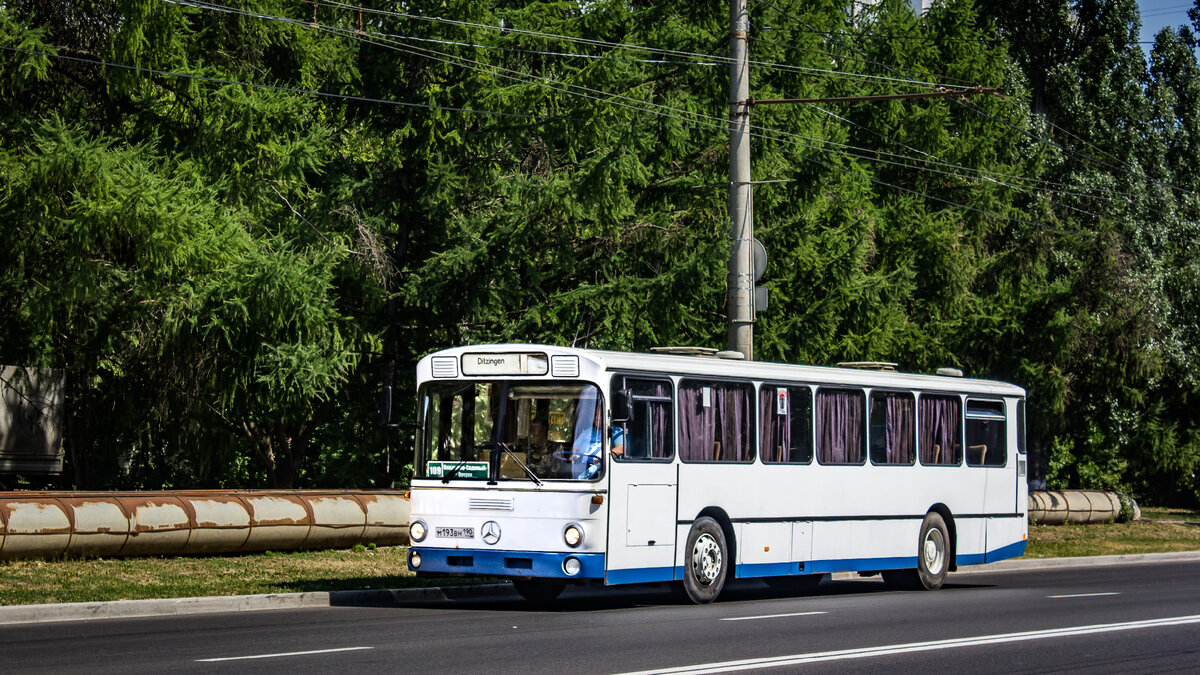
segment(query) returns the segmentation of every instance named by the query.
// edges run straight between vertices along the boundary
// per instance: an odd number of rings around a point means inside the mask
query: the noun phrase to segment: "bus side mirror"
[[[617,423],[626,422],[633,418],[633,414],[632,395],[630,389],[617,389],[612,391],[612,422]]]

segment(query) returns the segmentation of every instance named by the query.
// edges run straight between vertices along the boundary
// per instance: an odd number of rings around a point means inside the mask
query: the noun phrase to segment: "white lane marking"
[[[1045,597],[1052,599],[1083,598],[1090,597],[1113,596],[1120,595],[1120,592],[1098,592],[1096,593],[1070,594],[1062,595],[1051,595]]]
[[[850,649],[702,664],[627,673],[623,675],[651,675],[716,673],[797,665],[820,662],[854,659],[965,647],[1036,640],[1159,627],[1183,625],[1200,623],[1200,614],[1177,617],[1108,624],[1102,624],[983,636]]]
[[[361,646],[357,647],[350,647],[280,653],[264,654],[241,656],[198,659],[195,662],[217,662],[273,658],[322,654],[352,651],[370,650],[375,648],[367,646]]]
[[[791,613],[769,615],[740,617],[722,618],[721,621],[735,621],[778,618],[801,616],[822,615],[828,613],[823,611],[811,611],[807,612]]]

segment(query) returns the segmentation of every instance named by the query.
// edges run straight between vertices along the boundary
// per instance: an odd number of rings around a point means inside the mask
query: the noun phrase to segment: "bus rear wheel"
[[[709,517],[701,517],[694,522],[689,533],[685,550],[684,576],[682,586],[687,599],[696,604],[712,603],[719,595],[723,589],[728,570],[729,559],[727,546],[723,530],[715,520]]]
[[[884,581],[894,587],[915,590],[936,590],[942,587],[949,569],[950,553],[950,540],[948,529],[942,516],[935,512],[930,512],[924,518],[918,539],[917,560],[917,568],[911,569],[883,571]]]
[[[513,587],[525,600],[534,605],[543,606],[549,605],[555,601],[565,588],[565,582],[536,579],[513,579]]]

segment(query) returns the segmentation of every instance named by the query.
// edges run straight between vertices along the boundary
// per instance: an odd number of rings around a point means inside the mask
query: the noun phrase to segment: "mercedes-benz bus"
[[[693,603],[712,602],[732,579],[761,578],[774,585],[802,589],[834,570],[876,574],[897,587],[936,590],[954,568],[1022,555],[1027,540],[1027,495],[1023,388],[1002,382],[967,378],[947,368],[937,375],[888,372],[889,364],[822,367],[744,361],[738,354],[699,349],[681,353],[629,353],[526,344],[502,344],[451,348],[422,358],[417,367],[419,428],[412,485],[409,566],[421,575],[474,575],[509,578],[524,598],[546,603],[571,583],[620,584],[667,582]]]

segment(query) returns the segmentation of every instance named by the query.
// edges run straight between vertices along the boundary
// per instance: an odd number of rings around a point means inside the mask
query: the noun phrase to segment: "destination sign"
[[[548,370],[548,360],[544,354],[505,353],[495,354],[476,354],[463,354],[462,361],[462,372],[466,376],[512,375],[545,375]]]
[[[429,461],[427,465],[427,478],[442,478],[454,470],[453,478],[487,478],[489,471],[488,461],[470,461],[466,462],[454,461]]]

